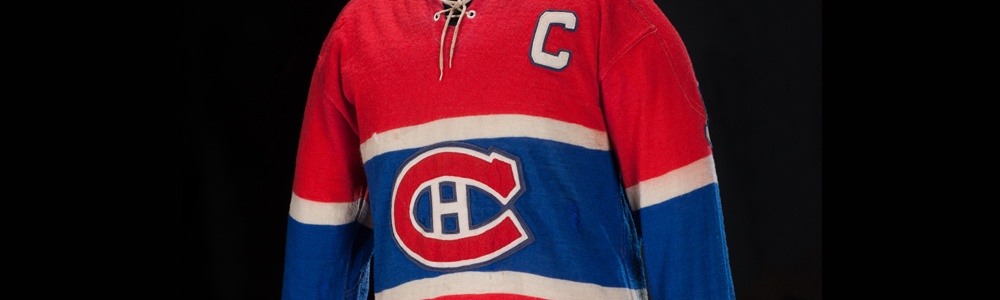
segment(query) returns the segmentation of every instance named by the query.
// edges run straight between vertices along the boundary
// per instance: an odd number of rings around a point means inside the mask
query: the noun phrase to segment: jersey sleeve
[[[324,43],[313,76],[307,100],[299,143],[288,222],[282,299],[365,299],[367,294],[369,265],[372,255],[373,238],[369,205],[365,198],[367,187],[360,154],[355,108],[344,98],[341,88],[340,66],[342,46],[335,26]]]
[[[623,185],[641,240],[647,288],[651,299],[734,299],[717,182],[707,128],[707,116],[699,92],[690,60],[677,32],[652,0],[617,0],[606,3],[602,30],[600,79],[602,91],[602,103],[612,147],[618,161]]]

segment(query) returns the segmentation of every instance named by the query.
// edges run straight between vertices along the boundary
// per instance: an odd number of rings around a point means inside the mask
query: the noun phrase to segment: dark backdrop
[[[297,142],[310,76],[322,42],[344,2],[336,1],[192,1],[184,3],[178,42],[182,62],[174,67],[182,74],[180,89],[179,145],[175,170],[178,182],[180,267],[189,275],[178,282],[183,298],[230,299],[279,299],[281,287],[285,231]],[[688,48],[710,118],[733,279],[737,299],[822,299],[822,2],[815,0],[737,1],[733,0],[656,1],[677,29]]]

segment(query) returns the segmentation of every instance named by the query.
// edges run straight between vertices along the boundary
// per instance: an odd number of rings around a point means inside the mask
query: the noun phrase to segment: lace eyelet
[[[470,11],[466,12],[466,16],[471,19],[472,17],[473,19],[476,15],[476,11],[472,10],[468,10]]]
[[[435,20],[433,21],[438,21],[440,18],[440,14],[434,14],[433,19]]]

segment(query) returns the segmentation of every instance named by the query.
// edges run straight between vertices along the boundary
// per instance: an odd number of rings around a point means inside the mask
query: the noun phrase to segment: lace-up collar
[[[444,64],[444,39],[445,39],[450,20],[453,18],[458,18],[457,24],[455,26],[450,50],[448,67],[451,68],[455,45],[456,43],[460,25],[464,17],[470,18],[474,18],[476,13],[474,10],[468,10],[468,4],[474,0],[439,0],[450,7],[436,12],[433,16],[435,22],[441,19],[442,14],[447,13],[442,31],[439,55],[439,71],[440,69],[439,81],[443,80]]]

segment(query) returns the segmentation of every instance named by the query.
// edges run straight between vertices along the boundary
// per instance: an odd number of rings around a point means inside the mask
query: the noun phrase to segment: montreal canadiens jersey
[[[733,299],[733,293],[716,176],[707,127],[707,118],[688,55],[675,29],[651,0],[474,0],[455,27],[448,24],[441,0],[353,0],[344,8],[325,41],[314,72],[302,126],[288,224],[283,299],[365,299],[370,292],[378,299]]]

